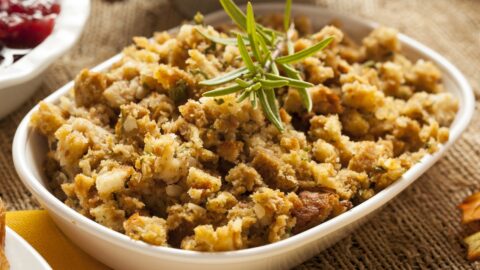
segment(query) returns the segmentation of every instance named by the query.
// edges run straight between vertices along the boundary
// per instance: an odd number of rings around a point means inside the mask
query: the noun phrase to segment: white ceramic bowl
[[[0,119],[1,119],[20,105],[33,94],[42,81],[42,75],[47,68],[57,59],[69,50],[79,38],[90,12],[90,0],[60,0],[61,9],[60,13],[56,19],[54,30],[42,43],[35,47],[32,51],[10,66],[0,70]]]
[[[465,78],[451,63],[434,51],[404,35],[399,36],[406,54],[413,58],[421,57],[433,61],[443,71],[445,88],[458,99],[460,109],[451,127],[450,140],[433,155],[427,156],[405,173],[402,178],[370,199],[345,213],[309,230],[276,243],[254,248],[237,251],[216,253],[205,253],[153,246],[137,241],[107,228],[83,216],[65,205],[49,192],[43,172],[43,162],[47,148],[46,140],[29,127],[30,116],[37,106],[28,114],[18,127],[13,144],[13,154],[16,170],[27,187],[50,214],[62,231],[84,250],[107,265],[117,269],[228,269],[285,269],[298,264],[316,254],[348,234],[355,228],[411,184],[437,161],[460,135],[467,126],[474,112],[474,97],[470,86]],[[375,24],[312,6],[296,5],[293,9],[294,13],[306,15],[312,18],[315,25],[319,27],[334,19],[340,19],[344,24],[344,30],[358,41],[374,28]],[[255,5],[256,12],[277,12],[283,9],[283,4]],[[72,81],[45,99],[46,102],[55,102],[73,86]],[[207,21],[214,24],[226,20],[225,14],[221,12],[207,16]],[[93,70],[103,70],[119,59],[120,54],[98,66]]]
[[[192,18],[197,12],[201,12],[203,14],[207,14],[217,10],[223,9],[219,1],[220,0],[200,0],[202,1],[194,0],[170,0],[170,3],[174,5],[177,11],[188,18]],[[284,3],[284,0],[254,0],[255,5],[262,2],[273,2],[275,1]],[[236,5],[246,4],[249,0],[235,0]]]

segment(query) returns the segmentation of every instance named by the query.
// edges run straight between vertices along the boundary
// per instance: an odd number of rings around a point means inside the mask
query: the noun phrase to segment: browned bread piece
[[[5,220],[6,210],[3,202],[0,198],[0,270],[8,270],[9,268],[9,264],[7,259],[5,255],[5,246],[6,226]]]

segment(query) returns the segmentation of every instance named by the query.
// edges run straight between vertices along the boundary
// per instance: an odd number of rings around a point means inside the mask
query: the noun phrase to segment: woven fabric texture
[[[480,189],[480,136],[476,135],[480,130],[479,112],[476,112],[471,124],[462,137],[440,161],[410,187],[395,199],[375,217],[341,241],[298,267],[298,269],[450,269],[480,269],[480,264],[468,262],[465,258],[465,249],[461,240],[471,231],[460,223],[460,213],[455,206],[466,196]],[[72,79],[84,67],[92,67],[114,55],[131,42],[133,36],[150,36],[154,31],[168,29],[187,19],[166,0],[93,0],[91,16],[81,39],[73,49],[48,69],[41,87],[32,98],[16,111],[0,121],[0,183],[0,195],[8,205],[8,210],[35,209],[40,207],[18,178],[13,165],[11,147],[16,128],[23,117],[37,102]],[[405,0],[401,1],[373,0],[299,0],[337,11],[376,21],[387,26],[394,27],[441,53],[461,70],[469,79],[477,98],[480,93],[480,0]]]

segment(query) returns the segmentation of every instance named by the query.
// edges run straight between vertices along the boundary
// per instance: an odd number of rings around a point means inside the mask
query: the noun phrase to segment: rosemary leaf
[[[314,45],[291,55],[283,56],[276,59],[277,62],[282,64],[291,63],[297,62],[304,59],[305,58],[310,56],[321,50],[327,46],[332,42],[333,38],[334,37],[329,37]]]
[[[299,72],[290,65],[288,64],[283,64],[275,63],[278,65],[286,72],[289,77],[294,78],[293,76],[296,74],[299,74]]]
[[[225,11],[240,28],[245,31],[247,29],[246,24],[246,16],[235,3],[231,0],[220,0],[220,2]],[[260,25],[259,24],[256,28],[260,35],[262,36],[270,42],[272,36],[275,31],[267,28]],[[266,38],[270,36],[270,39]],[[272,44],[271,42],[270,45]]]
[[[307,110],[309,112],[311,111],[313,106],[311,98],[307,91],[305,87],[296,87],[296,88],[299,93],[301,98],[302,104]],[[286,67],[291,69],[286,69],[287,76],[293,79],[299,80],[303,80],[302,79],[299,73],[288,65],[285,65]]]
[[[266,88],[265,90],[265,94],[268,102],[273,113],[277,119],[281,122],[281,120],[278,107],[277,105],[274,91],[270,88]]]
[[[292,1],[290,0],[286,0],[285,8],[284,21],[284,27],[285,31],[289,31],[288,30],[290,26],[291,10]]]
[[[273,32],[271,36],[271,44],[275,44],[276,39],[277,35],[276,32]]]
[[[243,93],[237,98],[237,102],[241,102],[248,97],[249,97],[250,93],[256,93],[254,92],[261,88],[262,84],[259,82],[256,83],[247,87]]]
[[[255,66],[252,59],[251,58],[245,45],[241,36],[239,35],[237,35],[238,46],[240,54],[247,67],[250,72],[255,72],[256,70]]]
[[[237,97],[236,102],[239,103],[246,99],[246,98],[250,96],[251,92],[250,91],[246,91],[246,90],[244,91]]]
[[[306,108],[307,112],[311,112],[313,105],[311,97],[307,91],[306,88],[302,87],[298,87],[296,88],[299,93],[300,97],[301,97],[302,105]],[[296,79],[301,80],[301,77],[299,73],[294,73],[296,74],[292,74],[292,78]]]
[[[271,73],[265,73],[266,77],[271,80],[284,80],[288,81],[289,84],[288,85],[293,87],[302,88],[306,88],[314,86],[314,85],[308,82],[303,81],[299,79],[295,79],[278,75]]]
[[[262,91],[258,91],[257,94],[260,103],[265,115],[270,122],[275,125],[275,127],[281,131],[285,130],[284,129],[282,124],[279,118],[276,118],[275,114],[274,114],[266,97],[264,92]]]
[[[253,108],[253,109],[257,109],[257,96],[255,92],[251,92],[250,95],[249,99],[250,99],[251,104]]]
[[[264,31],[263,33],[261,29],[260,31],[260,25],[256,24],[256,30],[258,34],[258,37],[262,37],[264,40],[268,40],[268,42],[266,42],[270,45],[273,44],[272,37],[275,37],[275,33],[269,34],[267,35]],[[230,33],[234,35],[235,36],[239,34],[243,37],[246,45],[250,45],[246,42],[248,42],[248,35],[244,35],[246,34],[236,30],[230,30]]]
[[[263,87],[270,88],[277,88],[289,85],[289,82],[286,80],[273,80],[263,79],[259,79],[259,81],[262,85]]]
[[[238,35],[242,36],[244,39],[245,40],[243,41],[248,40],[248,36],[244,33],[240,31],[238,31],[234,29],[229,31],[229,32],[231,32],[229,33],[236,37]]]
[[[309,112],[311,111],[313,106],[311,98],[306,88],[305,88],[299,87],[301,88],[297,88],[297,90],[300,95],[302,103],[302,105],[306,108],[307,112]]]
[[[257,40],[260,45],[261,53],[262,53],[266,56],[264,56],[264,61],[266,61],[271,58],[271,52],[264,37],[260,35],[259,34]],[[263,62],[262,64],[264,64]]]
[[[274,36],[282,35],[284,34],[280,32],[270,28],[265,27],[261,25],[257,24],[257,29],[258,31],[263,33],[267,36],[271,37]]]
[[[271,63],[271,68],[272,72],[276,75],[279,75],[280,73],[276,64],[273,60]]]
[[[220,2],[222,6],[226,12],[231,18],[241,29],[246,30],[246,17],[245,15],[232,0],[220,0]]]
[[[259,82],[257,82],[251,86],[246,90],[251,91],[255,91],[259,90],[262,86],[263,85]]]
[[[274,33],[270,33],[268,34],[262,30],[261,29],[257,24],[257,31],[259,35],[259,37],[262,37],[266,42],[269,46],[271,46],[275,44],[275,35]]]
[[[194,29],[201,34],[201,35],[215,43],[221,44],[224,45],[237,45],[237,39],[233,38],[226,38],[215,36],[209,34],[197,27]]]
[[[251,2],[248,2],[247,4],[246,23],[247,30],[247,34],[251,34],[256,33],[255,28],[256,27],[255,22],[254,16],[253,9]]]
[[[313,106],[311,98],[305,87],[296,87],[297,90],[300,96],[302,104],[307,110],[309,112],[311,111]],[[294,24],[292,23],[287,31],[286,36],[286,43],[287,47],[288,55],[290,55],[294,54],[294,50],[292,41],[291,41],[294,31]],[[293,68],[290,64],[282,64],[283,69],[284,68],[286,73],[288,77],[298,80],[302,80],[302,79],[298,71]]]
[[[307,91],[305,87],[295,87],[299,93],[299,94],[301,98],[302,104],[307,110],[309,112],[311,111],[313,106],[311,98]],[[302,80],[302,79],[299,73],[289,65],[285,64],[286,65],[282,65],[288,77],[289,77],[296,80]]]
[[[252,85],[252,84],[251,80],[250,82],[248,82],[239,78],[236,78],[234,81],[239,85],[245,88],[250,87],[248,86]]]
[[[234,84],[234,85],[222,88],[218,88],[210,91],[204,92],[202,95],[206,97],[213,97],[222,96],[234,93],[239,91],[242,89],[244,89],[245,88],[237,84]]]
[[[256,60],[261,62],[263,64],[263,60],[260,56],[259,49],[257,41],[257,36],[256,25],[254,17],[253,8],[250,2],[248,2],[247,7],[247,22],[246,20],[247,28],[247,32],[250,43],[250,46],[252,50],[254,56]]]
[[[199,82],[200,85],[209,86],[211,86],[223,84],[236,79],[237,78],[243,75],[248,73],[250,71],[246,68],[248,67],[243,67],[241,68],[240,68],[224,74],[218,77],[212,79],[206,80]]]

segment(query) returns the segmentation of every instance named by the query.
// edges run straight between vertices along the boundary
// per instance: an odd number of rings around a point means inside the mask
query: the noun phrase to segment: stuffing
[[[231,221],[226,225],[214,229],[212,225],[205,225],[197,226],[194,230],[194,237],[187,237],[183,240],[181,245],[183,249],[205,251],[226,251],[240,249],[245,246],[242,236],[242,219],[236,219]]]
[[[110,107],[114,108],[119,108],[121,105],[129,103],[135,100],[137,96],[141,97],[143,90],[137,78],[128,82],[126,81],[118,81],[113,83],[108,87],[105,90],[102,94]]]
[[[275,187],[281,190],[291,190],[295,189],[298,184],[293,167],[274,155],[271,151],[264,149],[259,149],[255,155],[252,161],[252,165],[260,174],[266,183]]]
[[[207,252],[228,251],[254,247],[276,242],[307,230],[341,214],[373,196],[396,181],[401,181],[402,175],[425,155],[437,151],[449,138],[449,127],[458,112],[458,103],[450,93],[444,92],[441,73],[434,63],[422,60],[412,61],[403,55],[396,29],[378,27],[358,44],[338,27],[328,25],[316,32],[308,18],[298,17],[291,35],[293,49],[298,52],[328,37],[333,37],[332,43],[322,50],[292,64],[302,79],[314,85],[305,89],[312,99],[312,111],[305,109],[298,89],[290,85],[275,87],[274,92],[284,130],[280,131],[266,118],[261,106],[253,106],[248,99],[237,103],[237,93],[205,98],[201,93],[231,84],[202,85],[201,81],[224,75],[245,65],[237,46],[214,43],[198,31],[214,37],[229,38],[232,26],[182,25],[176,35],[164,32],[154,34],[154,38],[135,37],[132,45],[124,49],[121,58],[109,68],[99,72],[84,69],[77,76],[72,90],[54,104],[41,102],[31,118],[31,124],[48,142],[45,171],[54,194],[68,206],[96,222],[137,240],[153,245]],[[283,31],[283,16],[269,15],[259,19],[268,26]],[[285,67],[279,66],[280,75],[286,75]],[[281,47],[278,56],[284,56],[287,50]]]
[[[330,144],[322,139],[317,139],[313,144],[312,152],[313,156],[317,162],[324,163],[333,163],[331,164],[339,163],[339,158],[337,150],[334,145]]]
[[[344,205],[339,199],[338,195],[334,193],[322,193],[306,191],[301,191],[298,198],[301,200],[302,206],[295,209],[293,213],[296,218],[295,232],[301,232],[306,230],[319,224],[330,217],[340,214],[348,210],[348,206]]]
[[[165,220],[157,217],[149,217],[141,216],[137,213],[135,213],[126,220],[123,224],[125,230],[125,234],[134,239],[139,240],[155,245],[164,246],[168,244],[167,241],[167,236],[168,232]]]
[[[211,175],[197,168],[191,167],[189,170],[187,178],[186,183],[189,188],[188,193],[191,198],[196,201],[200,200],[220,190],[221,184],[221,179],[217,177]]]
[[[397,38],[397,32],[395,29],[384,27],[379,27],[371,32],[367,37],[363,39],[362,44],[366,54],[368,58],[376,60],[381,60],[389,56],[393,53],[400,51],[401,47],[400,43]]]
[[[437,67],[431,62],[420,59],[415,63],[410,71],[406,75],[406,79],[410,84],[414,85],[418,92],[419,91],[434,92],[434,93],[439,91],[440,86],[438,83],[441,78],[441,73]]]
[[[109,201],[91,209],[90,209],[89,213],[93,218],[97,222],[116,231],[120,232],[124,232],[123,223],[125,220],[125,210],[119,209],[117,203],[111,200]]]
[[[312,138],[317,139],[322,139],[328,142],[335,142],[341,140],[341,134],[342,126],[339,120],[338,115],[331,115],[329,116],[317,115],[312,117],[310,121],[310,128],[309,133]]]
[[[241,163],[229,170],[229,171],[225,178],[225,181],[231,184],[232,188],[231,190],[233,194],[238,195],[242,194],[246,192],[252,192],[256,187],[260,187],[265,185],[260,174],[252,167],[243,163]]]
[[[111,170],[105,171],[100,173],[96,178],[95,182],[96,188],[100,196],[104,197],[108,197],[111,193],[119,191],[125,186],[125,183],[128,178],[133,172],[133,168],[124,166],[125,167],[117,167]]]
[[[83,69],[77,77],[76,76],[74,87],[75,101],[78,106],[83,106],[87,107],[92,105],[101,101],[103,93],[107,87],[107,77],[102,73],[93,72],[86,69]]]
[[[224,214],[230,209],[238,203],[237,198],[236,200],[235,196],[228,192],[219,192],[215,198],[209,198],[206,204],[206,206],[207,210],[216,213],[220,214]]]
[[[373,111],[380,106],[383,100],[383,94],[373,85],[366,84],[362,84],[358,82],[351,83],[347,83],[342,86],[342,90],[343,94],[342,98],[343,103],[352,108],[360,109],[369,112]]]
[[[32,124],[36,126],[42,134],[47,135],[51,135],[55,133],[55,131],[65,123],[65,119],[61,116],[61,110],[57,107],[43,101],[39,103],[39,109],[32,115],[31,120]]]

